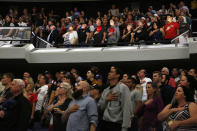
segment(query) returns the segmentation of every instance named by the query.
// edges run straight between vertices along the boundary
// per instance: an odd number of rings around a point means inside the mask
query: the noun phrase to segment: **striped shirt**
[[[189,104],[188,102],[185,106],[185,109],[180,111],[175,112],[170,115],[167,121],[169,122],[170,121],[174,121],[174,120],[178,121],[182,121],[190,118],[189,108]],[[180,126],[174,131],[197,131],[197,126]],[[170,129],[168,125],[165,125],[168,127],[164,130],[166,131],[170,131]]]

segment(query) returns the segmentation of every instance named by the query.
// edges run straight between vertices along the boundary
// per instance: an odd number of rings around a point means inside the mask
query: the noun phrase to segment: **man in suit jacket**
[[[51,25],[50,28],[50,32],[47,38],[47,41],[52,44],[52,45],[56,47],[58,43],[58,38],[59,34],[57,29],[56,29],[55,25]]]

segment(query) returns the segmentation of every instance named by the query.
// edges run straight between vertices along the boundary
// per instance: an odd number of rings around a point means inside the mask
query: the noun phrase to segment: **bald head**
[[[90,86],[88,82],[86,81],[80,81],[76,87],[77,90],[81,90],[82,89],[83,90],[83,94],[87,94],[89,90],[89,86]]]
[[[82,81],[78,82],[80,83],[82,88],[89,87],[89,83],[86,81]]]

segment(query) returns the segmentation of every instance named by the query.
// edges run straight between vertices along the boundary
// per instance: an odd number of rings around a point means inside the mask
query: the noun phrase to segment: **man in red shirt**
[[[172,16],[167,16],[167,21],[165,27],[164,25],[165,37],[166,40],[170,40],[174,38],[178,35],[179,35],[179,24],[177,22],[173,22],[172,20]]]

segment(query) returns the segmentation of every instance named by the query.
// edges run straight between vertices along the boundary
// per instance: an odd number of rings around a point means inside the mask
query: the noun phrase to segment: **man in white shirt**
[[[117,16],[116,11],[117,13],[116,5],[114,3],[112,6],[112,10],[111,8],[110,11],[112,15],[113,16]]]
[[[37,98],[38,100],[36,104],[36,111],[41,111],[44,100],[45,97],[48,91],[47,78],[45,76],[41,76],[40,79],[39,83],[41,86],[38,90],[37,92],[38,94]]]
[[[143,88],[142,102],[146,101],[147,99],[146,85],[148,82],[152,82],[152,80],[151,79],[146,77],[146,70],[145,69],[141,69],[137,74],[138,78],[139,76],[140,83]]]
[[[25,30],[22,28],[20,28],[17,32],[16,30],[17,37],[22,38],[23,40]],[[23,17],[20,17],[19,20],[18,26],[21,27],[27,27],[27,24],[23,21]],[[18,33],[18,34],[17,35],[17,33]],[[15,34],[15,36],[16,36],[16,35]]]
[[[47,86],[48,81],[46,76],[42,75],[40,78],[39,83],[41,86],[37,91],[36,93],[38,94],[37,99],[36,107],[35,111],[34,120],[35,118],[34,129],[37,130],[41,129],[40,122],[42,113],[41,115],[41,112],[44,102],[46,94],[47,96],[48,90],[48,84]]]

